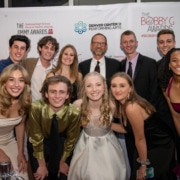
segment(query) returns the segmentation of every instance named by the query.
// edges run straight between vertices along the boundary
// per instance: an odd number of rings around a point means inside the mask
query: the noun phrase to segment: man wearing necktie
[[[120,61],[117,60],[109,57],[105,56],[105,54],[108,49],[108,44],[107,39],[105,35],[100,33],[96,33],[98,34],[93,35],[91,39],[90,45],[90,49],[92,53],[93,57],[89,59],[83,61],[79,63],[79,69],[83,76],[84,77],[87,73],[95,71],[100,73],[106,80],[106,81],[109,86],[109,81],[112,75],[120,71]]]
[[[122,32],[120,39],[120,47],[124,52],[126,56],[126,58],[125,59],[121,61],[121,69],[120,71],[126,72],[132,78],[136,92],[142,97],[146,99],[148,101],[155,106],[157,106],[159,93],[157,78],[157,68],[156,61],[153,59],[149,57],[143,55],[138,52],[137,53],[138,42],[136,36],[134,32],[130,30],[129,30]],[[133,157],[135,147],[134,140],[132,136],[126,133],[125,137],[126,141],[126,145],[128,153],[128,156],[131,167],[132,167]]]
[[[155,106],[157,105],[157,101],[159,93],[158,89],[157,76],[157,68],[156,61],[153,59],[149,57],[143,55],[138,52],[137,53],[138,42],[136,38],[136,36],[134,32],[130,30],[126,30],[128,31],[124,31],[121,35],[120,41],[120,45],[121,49],[125,52],[126,57],[125,59],[121,61],[121,71],[127,72],[131,77],[132,77],[136,92],[148,101]],[[128,68],[131,67],[132,71]]]
[[[43,99],[33,102],[30,110],[29,117],[29,139],[28,146],[30,161],[34,175],[35,179],[39,180],[66,180],[67,178],[69,167],[69,162],[68,162],[80,133],[80,114],[79,109],[75,106],[69,103],[69,101],[72,91],[72,86],[69,80],[62,76],[58,75],[46,79],[43,84],[41,91]]]
[[[129,65],[127,73],[132,79],[132,72],[133,74],[132,69],[132,64],[129,60]]]

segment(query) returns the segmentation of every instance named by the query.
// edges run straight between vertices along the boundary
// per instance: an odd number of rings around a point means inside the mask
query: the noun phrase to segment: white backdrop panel
[[[180,46],[180,36],[178,32],[180,28],[180,21],[177,20],[180,16],[180,2],[174,2],[164,3],[131,3],[95,6],[72,6],[50,7],[17,8],[0,8],[0,22],[1,26],[0,31],[0,59],[7,58],[8,54],[8,42],[11,35],[16,34],[23,34],[28,36],[31,40],[31,48],[28,57],[38,57],[37,48],[37,43],[40,38],[46,35],[51,35],[57,38],[57,39],[60,44],[60,48],[69,43],[74,45],[78,52],[80,62],[92,56],[89,48],[91,37],[98,32],[102,33],[107,36],[108,42],[108,50],[106,55],[120,60],[125,57],[120,48],[120,36],[122,32],[128,29],[132,30],[136,33],[139,44],[138,51],[157,60],[161,58],[157,50],[156,40],[156,36],[159,30],[165,28],[173,29],[176,35],[177,47]]]

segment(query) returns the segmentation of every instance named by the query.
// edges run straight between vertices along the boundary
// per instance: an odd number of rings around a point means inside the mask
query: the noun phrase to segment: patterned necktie
[[[132,64],[133,63],[129,62],[129,67],[127,73],[132,79]]]
[[[59,142],[59,137],[58,122],[56,116],[56,114],[54,114],[52,120],[50,135],[50,149],[49,160],[48,164],[50,172],[54,173],[58,173],[57,172],[59,168],[60,155]]]
[[[98,60],[96,66],[94,70],[95,71],[99,73],[100,73],[100,68],[99,64],[100,62]]]

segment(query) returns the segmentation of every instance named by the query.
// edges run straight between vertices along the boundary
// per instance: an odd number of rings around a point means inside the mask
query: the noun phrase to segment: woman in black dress
[[[78,93],[82,79],[82,75],[78,70],[78,57],[77,52],[74,46],[70,44],[67,44],[62,48],[60,53],[59,56],[58,60],[57,65],[52,71],[47,74],[46,78],[56,75],[60,75],[64,76],[69,79],[73,87],[73,90],[72,95],[70,101],[72,104],[76,99],[77,101]]]
[[[114,123],[112,125],[112,129],[117,132],[124,133],[131,133],[135,144],[136,149],[134,151],[132,166],[131,180],[136,180],[134,179],[142,180],[146,179],[146,172],[147,168],[152,167],[154,168],[154,178],[150,179],[166,180],[164,179],[170,180],[171,172],[167,171],[171,168],[169,167],[173,154],[174,148],[174,144],[170,137],[158,127],[158,121],[155,108],[148,102],[144,99],[139,96],[135,91],[133,83],[130,77],[126,73],[122,72],[120,73],[116,73],[111,79],[110,83],[112,100],[115,107],[115,117],[120,118],[120,124]]]

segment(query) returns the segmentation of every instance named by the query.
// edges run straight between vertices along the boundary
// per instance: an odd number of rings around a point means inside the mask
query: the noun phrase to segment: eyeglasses
[[[106,42],[92,42],[92,44],[96,46],[100,45],[101,46],[105,46],[106,44]]]

